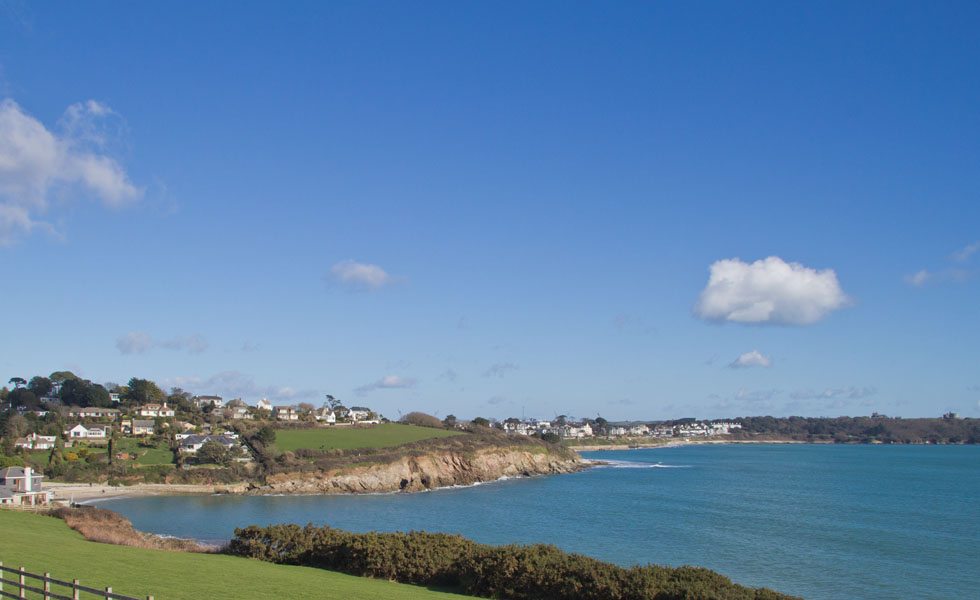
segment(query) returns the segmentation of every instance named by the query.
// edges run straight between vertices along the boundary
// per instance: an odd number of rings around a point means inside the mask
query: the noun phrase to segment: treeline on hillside
[[[625,568],[581,555],[567,553],[552,545],[521,545],[493,546],[477,543],[458,536],[420,532],[355,534],[332,528],[285,524],[266,527],[250,526],[236,531],[227,551],[231,554],[283,564],[309,566],[404,583],[447,588],[475,596],[520,600],[661,600],[707,598],[722,600],[788,600],[793,598],[768,589],[744,587],[713,571],[690,566],[674,568],[653,565]]]
[[[980,444],[980,419],[938,418],[918,418],[914,419],[892,418],[882,416],[862,417],[813,418],[798,417],[777,418],[766,416],[737,418],[743,429],[733,431],[733,439],[788,439],[812,442],[861,443],[940,444]]]

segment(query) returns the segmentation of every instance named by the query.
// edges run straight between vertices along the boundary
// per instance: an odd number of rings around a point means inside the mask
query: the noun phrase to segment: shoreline
[[[565,447],[576,452],[589,451],[654,449],[709,444],[717,445],[738,444],[807,444],[820,445],[833,444],[833,442],[815,442],[795,440],[715,440],[706,439],[702,440],[681,440],[664,443],[640,444],[592,445],[568,446]]]
[[[56,482],[44,482],[43,489],[54,491],[54,501],[73,502],[81,504],[93,501],[135,497],[161,496],[198,495],[231,494],[243,488],[246,484],[210,485],[186,484],[135,484],[127,486],[112,486],[105,484],[71,483]]]

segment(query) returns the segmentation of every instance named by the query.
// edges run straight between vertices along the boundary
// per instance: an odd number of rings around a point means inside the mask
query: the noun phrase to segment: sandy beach
[[[89,501],[123,497],[130,497],[164,495],[206,495],[220,493],[232,493],[240,490],[243,485],[183,485],[161,484],[139,484],[127,486],[114,486],[99,484],[44,482],[44,489],[55,491],[54,500],[59,501],[71,501],[82,503]]]

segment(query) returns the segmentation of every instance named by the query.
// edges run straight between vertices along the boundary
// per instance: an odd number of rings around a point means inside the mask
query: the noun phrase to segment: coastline
[[[246,484],[210,485],[182,484],[136,484],[125,486],[112,486],[104,484],[45,482],[44,489],[54,491],[54,501],[85,503],[97,500],[104,500],[128,497],[192,495],[204,495],[240,493],[246,488]]]
[[[577,452],[588,451],[625,450],[671,448],[692,445],[713,444],[717,445],[738,444],[811,444],[818,445],[827,444],[833,442],[815,442],[795,440],[721,440],[706,439],[702,440],[681,440],[664,443],[651,443],[645,444],[639,443],[631,444],[566,446],[566,448]]]

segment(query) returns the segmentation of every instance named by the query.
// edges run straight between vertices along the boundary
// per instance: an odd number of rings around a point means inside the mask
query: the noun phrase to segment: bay
[[[582,453],[585,457],[611,463],[574,474],[510,480],[423,493],[358,496],[187,496],[111,499],[97,504],[124,514],[139,530],[209,541],[228,540],[237,526],[312,522],[357,532],[422,530],[456,533],[483,543],[545,543],[626,566],[634,564],[697,565],[715,570],[744,585],[763,586],[812,599],[979,598],[980,586],[980,446],[867,446],[772,444],[690,445],[670,448]]]

